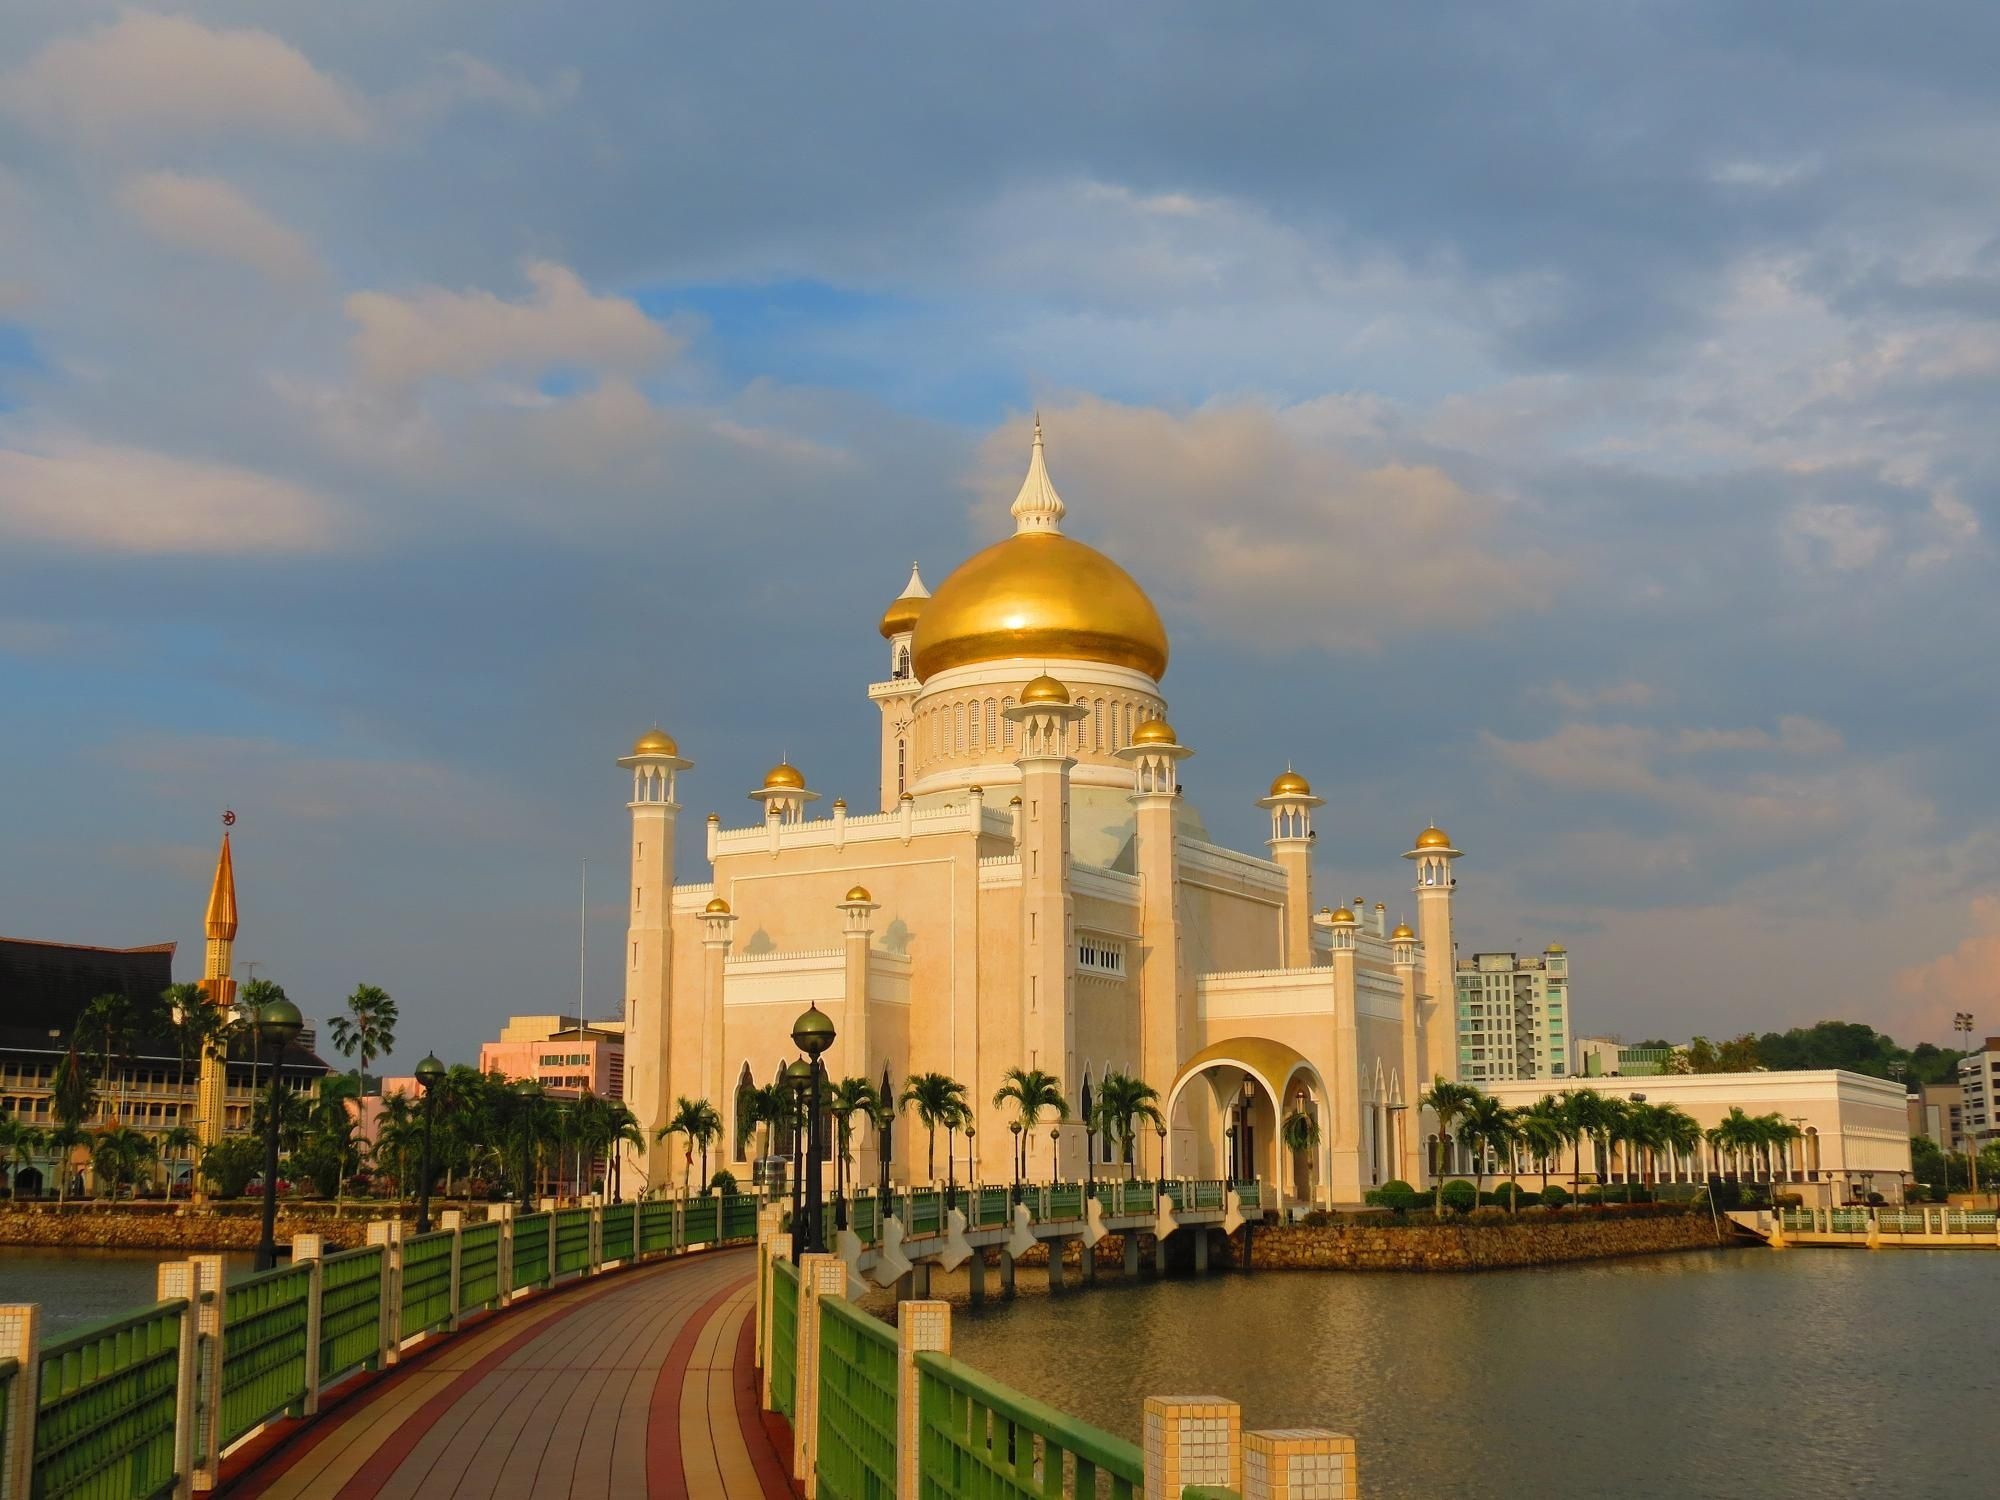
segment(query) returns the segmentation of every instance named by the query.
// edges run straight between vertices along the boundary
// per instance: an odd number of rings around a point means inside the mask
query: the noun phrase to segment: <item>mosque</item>
[[[1073,1109],[1085,1073],[1131,1072],[1158,1089],[1169,1130],[1141,1144],[1140,1171],[1196,1176],[1252,1175],[1314,1202],[1355,1202],[1376,1182],[1427,1180],[1415,1102],[1432,1076],[1455,1078],[1453,901],[1458,848],[1434,825],[1413,839],[1416,929],[1390,923],[1383,905],[1315,907],[1310,883],[1316,797],[1305,775],[1286,767],[1259,801],[1271,820],[1267,850],[1247,853],[1213,843],[1183,789],[1184,764],[1195,752],[1172,728],[1161,686],[1170,655],[1167,634],[1147,593],[1111,558],[1066,535],[1038,421],[1025,479],[1012,506],[1015,533],[964,562],[930,593],[915,571],[880,619],[889,673],[867,690],[881,712],[879,807],[821,806],[803,766],[781,761],[748,792],[759,814],[744,827],[708,818],[706,881],[674,883],[678,779],[694,768],[671,735],[654,727],[617,763],[631,772],[632,901],[627,949],[627,1097],[650,1138],[680,1097],[709,1100],[731,1122],[742,1090],[770,1080],[796,1055],[789,1028],[809,1002],[830,1016],[839,1034],[826,1060],[831,1078],[941,1072],[964,1083],[977,1120],[955,1143],[958,1179],[1012,1180],[1015,1143],[991,1097],[1012,1066],[1058,1074]],[[1085,1132],[1076,1123],[1035,1141],[1032,1174],[1084,1175]],[[926,1177],[925,1134],[905,1110],[890,1151],[893,1181]],[[1317,1146],[1297,1158],[1280,1144],[1280,1122],[1301,1109],[1317,1124]],[[859,1181],[876,1180],[875,1132],[856,1122]],[[756,1146],[730,1127],[722,1150],[741,1177]]]

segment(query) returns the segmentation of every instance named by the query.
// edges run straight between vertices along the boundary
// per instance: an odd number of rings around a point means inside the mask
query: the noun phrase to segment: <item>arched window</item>
[[[898,648],[893,675],[898,680],[907,679],[911,674],[911,659],[909,647],[905,646]]]
[[[996,699],[990,697],[985,700],[985,739],[988,746],[998,745],[998,704]]]
[[[963,753],[966,742],[966,715],[965,706],[963,701],[954,707],[954,724],[953,753]]]
[[[1009,746],[1013,745],[1015,738],[1015,726],[1013,720],[1007,719],[1003,722],[1002,744]],[[1009,695],[1002,698],[1002,710],[1011,709],[1014,705],[1014,699]]]
[[[899,795],[906,790],[907,774],[907,742],[899,737],[897,744],[897,761],[896,788]]]

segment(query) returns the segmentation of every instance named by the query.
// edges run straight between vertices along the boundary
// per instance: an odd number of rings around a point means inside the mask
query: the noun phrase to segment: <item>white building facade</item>
[[[1477,953],[1456,963],[1456,1017],[1458,1078],[1482,1087],[1492,1083],[1529,1079],[1565,1080],[1577,1074],[1569,957],[1563,945],[1554,942],[1539,955],[1524,958],[1510,952]]]

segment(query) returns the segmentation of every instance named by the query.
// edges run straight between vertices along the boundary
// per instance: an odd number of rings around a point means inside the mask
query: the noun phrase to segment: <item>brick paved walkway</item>
[[[775,1451],[757,1409],[752,1353],[754,1252],[739,1250],[700,1255],[611,1276],[526,1302],[440,1345],[323,1414],[227,1486],[229,1500],[417,1500],[562,1498],[566,1500],[761,1500],[792,1495],[786,1464]]]

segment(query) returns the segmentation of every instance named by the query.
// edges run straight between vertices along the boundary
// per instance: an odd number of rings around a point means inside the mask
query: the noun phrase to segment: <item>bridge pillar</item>
[[[1208,1229],[1204,1226],[1196,1226],[1193,1244],[1194,1268],[1197,1273],[1206,1273],[1210,1268],[1210,1245]]]
[[[296,1234],[292,1239],[291,1264],[310,1266],[309,1288],[306,1315],[303,1388],[304,1393],[300,1415],[310,1417],[318,1413],[319,1401],[323,1272],[322,1268],[323,1240],[318,1234]],[[456,1252],[454,1247],[453,1308],[457,1306]]]
[[[986,1295],[985,1284],[986,1265],[983,1251],[975,1250],[968,1261],[969,1297],[971,1306],[978,1307],[984,1304]]]
[[[799,1317],[796,1347],[796,1366],[793,1477],[803,1483],[806,1500],[812,1500],[816,1486],[820,1346],[819,1329],[822,1297],[845,1295],[847,1266],[837,1255],[813,1253],[802,1256],[799,1269]]]
[[[1051,1294],[1060,1294],[1065,1288],[1065,1271],[1064,1260],[1065,1242],[1059,1238],[1043,1242],[1048,1250],[1047,1269],[1049,1290]]]
[[[222,1364],[224,1344],[226,1300],[223,1294],[224,1260],[220,1254],[190,1256],[190,1263],[195,1269],[194,1283],[198,1309],[197,1328],[199,1339],[197,1389],[213,1392],[222,1391]],[[201,1403],[196,1452],[204,1456],[195,1467],[192,1478],[193,1490],[214,1490],[219,1479],[221,1439],[221,1401],[211,1400]],[[381,1356],[379,1345],[387,1325],[378,1322],[378,1368]],[[384,1303],[388,1299],[385,1280]],[[203,1299],[200,1293],[214,1294]]]
[[[1186,1488],[1201,1487],[1243,1493],[1243,1445],[1239,1404],[1216,1396],[1147,1397],[1143,1408],[1141,1445],[1145,1458],[1144,1493],[1148,1497],[1180,1496]]]
[[[1167,1239],[1162,1236],[1155,1236],[1154,1269],[1156,1275],[1164,1277],[1168,1271],[1168,1260]]]
[[[1359,1494],[1354,1437],[1321,1429],[1250,1432],[1242,1435],[1242,1473],[1240,1491],[1243,1500],[1304,1500],[1307,1496],[1330,1495],[1354,1497]]]
[[[914,1263],[911,1271],[912,1295],[917,1300],[930,1299],[932,1262],[925,1260]]]
[[[1127,1277],[1136,1277],[1140,1270],[1140,1252],[1138,1234],[1134,1231],[1127,1231],[1124,1238],[1123,1249],[1123,1271]]]
[[[1087,1242],[1080,1242],[1080,1262],[1081,1280],[1086,1285],[1094,1284],[1097,1273],[1097,1260],[1094,1246]]]
[[[950,1353],[951,1309],[947,1302],[930,1300],[906,1303],[897,1310],[898,1368],[895,1500],[918,1500],[920,1428],[916,1355],[921,1352]]]
[[[1002,1293],[1003,1298],[1011,1300],[1015,1294],[1016,1263],[1012,1253],[1003,1248],[1000,1254],[999,1268]]]

